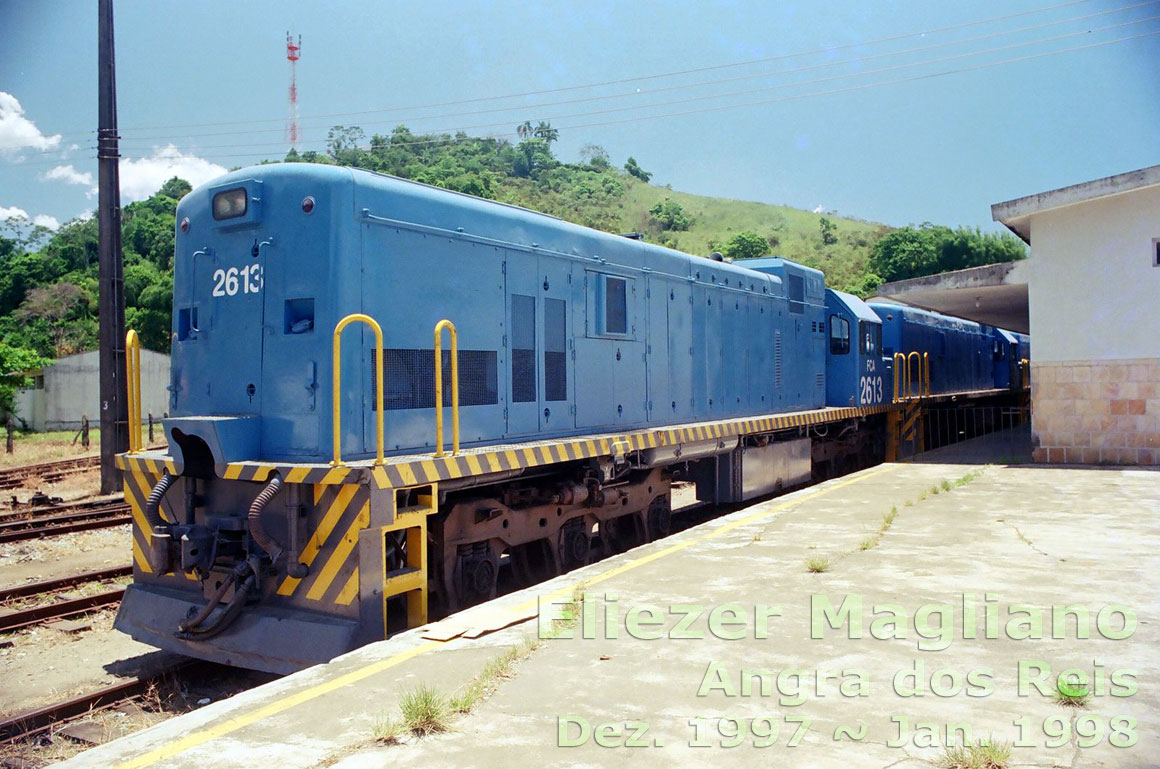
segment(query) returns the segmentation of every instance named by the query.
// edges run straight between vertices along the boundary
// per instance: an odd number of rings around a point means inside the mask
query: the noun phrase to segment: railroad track
[[[180,662],[154,673],[140,676],[69,699],[65,701],[22,713],[0,721],[0,744],[16,742],[49,730],[58,724],[103,710],[110,709],[146,695],[161,684],[166,678],[209,664],[190,660]]]
[[[0,517],[0,543],[12,542],[121,525],[131,523],[131,507],[122,499],[92,501],[28,509]]]
[[[50,462],[27,465],[0,470],[0,490],[16,488],[22,485],[23,481],[33,477],[41,478],[47,483],[52,483],[58,481],[67,476],[99,466],[100,459],[99,455],[91,455]]]
[[[28,608],[4,609],[2,605],[21,599],[52,596],[60,592],[85,584],[102,582],[130,575],[132,571],[129,566],[87,572],[57,579],[29,583],[0,589],[0,632],[7,632],[57,619],[62,619],[117,604],[124,595],[124,588],[113,588],[83,597],[64,598],[48,602],[42,602]]]

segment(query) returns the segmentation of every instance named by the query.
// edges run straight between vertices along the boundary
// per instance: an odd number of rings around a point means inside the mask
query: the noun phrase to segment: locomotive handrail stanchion
[[[894,369],[893,384],[893,402],[898,403],[901,399],[901,394],[900,379],[906,376],[907,362],[906,356],[900,352],[895,352],[893,358]]]
[[[449,319],[443,319],[436,324],[434,331],[434,362],[436,425],[436,458],[445,456],[444,446],[443,419],[442,358],[442,330],[447,329],[450,335],[451,371],[451,398],[453,445],[452,456],[458,456],[460,448],[459,404],[458,354],[456,326]]]
[[[922,396],[922,357],[918,351],[911,351],[907,356],[907,399],[915,397],[914,393],[917,388],[917,396]],[[916,370],[910,368],[910,359],[913,357],[917,362]],[[916,389],[914,386],[914,378],[911,374],[917,374],[918,380]]]
[[[925,396],[929,397],[931,394],[930,377],[929,356],[929,352],[923,352],[923,367],[925,375]]]
[[[1030,361],[1026,358],[1020,359],[1021,381],[1022,389],[1028,389],[1030,386]]]
[[[337,323],[333,335],[333,386],[332,409],[333,441],[333,457],[332,466],[342,466],[341,453],[341,333],[350,323],[361,322],[371,327],[375,335],[375,378],[376,386],[375,401],[377,409],[376,428],[377,447],[375,465],[384,465],[383,336],[381,326],[370,316],[360,313],[354,313],[345,317]]]
[[[127,413],[129,445],[128,453],[133,454],[138,453],[142,448],[141,424],[140,417],[141,408],[140,401],[141,395],[140,372],[140,343],[138,333],[131,329],[126,333],[125,346]]]

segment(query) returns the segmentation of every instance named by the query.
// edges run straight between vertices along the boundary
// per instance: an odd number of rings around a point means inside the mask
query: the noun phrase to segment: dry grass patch
[[[947,747],[937,760],[937,765],[943,769],[1006,769],[1011,756],[1011,745],[1007,743],[981,740],[968,745]]]

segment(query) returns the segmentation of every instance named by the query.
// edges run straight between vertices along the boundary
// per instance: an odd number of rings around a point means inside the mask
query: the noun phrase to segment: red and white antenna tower
[[[296,73],[296,64],[300,57],[301,45],[301,35],[299,35],[296,43],[288,30],[286,36],[286,58],[290,63],[289,106],[288,138],[291,149],[295,151],[298,138],[298,119]]]

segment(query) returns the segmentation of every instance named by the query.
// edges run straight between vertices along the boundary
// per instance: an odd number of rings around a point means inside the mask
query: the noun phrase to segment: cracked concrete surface
[[[400,693],[423,680],[450,694],[489,660],[537,630],[534,621],[473,641],[457,640],[387,666],[384,662],[423,644],[414,631],[84,754],[63,765],[109,767],[143,755],[168,768],[271,765],[308,768],[326,760],[343,769],[400,764],[449,767],[543,764],[573,766],[767,765],[805,767],[926,767],[940,755],[944,734],[933,737],[917,723],[970,725],[974,737],[1020,740],[1009,766],[1155,767],[1160,747],[1158,592],[1160,472],[1025,466],[987,467],[980,477],[951,491],[929,494],[931,487],[960,478],[978,466],[933,463],[884,466],[776,499],[497,601],[510,606],[588,580],[597,638],[549,639],[489,698],[442,735],[385,747],[369,743],[375,720],[395,712]],[[1093,625],[1090,639],[1052,638],[1049,614],[1043,640],[1007,638],[1008,608],[1019,604],[1045,609],[1062,604],[1128,607],[1135,613],[1136,628],[1123,640],[1104,638]],[[1036,692],[1017,693],[1019,662],[1041,661],[1055,673],[1072,667],[1095,675],[1098,689],[1087,708],[1073,711]],[[687,629],[703,637],[639,640],[628,633],[623,615],[648,604],[667,612],[661,629],[672,636],[674,603],[706,607]],[[867,626],[861,638],[827,628],[823,638],[811,638],[811,595],[828,596],[836,607],[848,595],[862,596]],[[1064,733],[1049,748],[1043,726],[1104,727],[1116,716],[1134,719],[1135,746],[1114,748],[1105,737],[1090,748]],[[954,635],[940,651],[919,649],[913,618],[925,604],[950,605]],[[726,621],[709,628],[708,611],[729,603],[745,608],[748,623],[737,640],[722,638],[739,629]],[[557,746],[560,717],[586,720],[593,733],[575,748]],[[893,685],[896,673],[919,668],[927,693],[901,697]],[[893,604],[905,617],[894,632],[882,624],[871,638],[872,607]],[[773,745],[755,748],[752,730],[730,749],[733,722],[734,718],[764,734],[779,728]],[[875,548],[858,550],[894,505],[899,515]],[[602,620],[612,594],[621,612],[618,637],[608,638]],[[974,596],[976,637],[964,638],[964,594]],[[781,607],[780,617],[769,612],[766,637],[756,637],[756,605]],[[625,747],[627,721],[647,724],[642,747]],[[892,715],[909,719],[912,738],[896,746]],[[987,607],[997,607],[999,638],[985,638]],[[825,573],[808,574],[804,562],[815,555],[831,560]],[[836,729],[866,727],[862,739],[834,738]],[[1115,635],[1121,616],[1109,611],[1108,634]],[[595,742],[598,724],[614,724],[601,733],[607,748]]]

